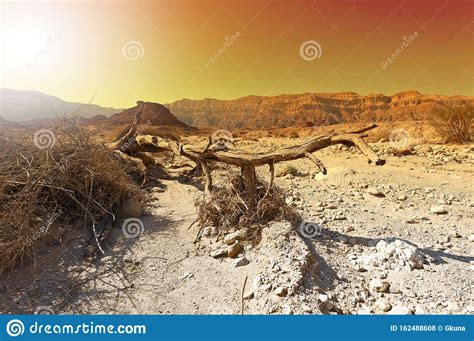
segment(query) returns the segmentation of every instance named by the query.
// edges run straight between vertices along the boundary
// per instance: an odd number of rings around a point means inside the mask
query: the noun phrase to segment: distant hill
[[[299,126],[315,126],[339,123],[368,122],[418,121],[428,119],[436,106],[447,104],[458,104],[467,103],[474,106],[474,96],[464,96],[424,95],[416,91],[405,91],[390,95],[377,94],[361,95],[353,92],[288,94],[276,96],[249,96],[231,100],[206,99],[198,100],[183,99],[165,105],[149,102],[143,102],[147,108],[144,114],[143,122],[150,120],[154,126],[171,126],[184,128],[195,127],[207,127],[227,129],[266,129]],[[78,103],[66,102],[56,97],[33,91],[24,91],[0,89],[0,117],[8,121],[46,120],[68,113],[78,117],[80,123],[94,125],[124,125],[132,123],[138,106],[127,109],[116,109]]]
[[[122,125],[131,124],[134,120],[135,116],[141,105],[144,109],[142,115],[142,123],[152,126],[166,126],[186,129],[190,129],[191,127],[179,120],[164,106],[158,103],[138,101],[136,106],[113,115],[104,122],[108,125]]]
[[[474,106],[474,97],[468,96],[423,95],[416,91],[405,91],[390,96],[379,94],[360,95],[354,92],[334,93],[313,93],[282,95],[269,97],[261,96],[249,96],[232,100],[222,100],[212,99],[194,100],[184,99],[166,105],[179,119],[191,125],[199,127],[207,126],[230,129],[241,128],[269,129],[273,127],[308,126],[358,122],[387,122],[401,120],[424,120],[429,118],[433,108],[439,105],[449,103],[469,103]]]
[[[31,91],[4,89],[0,89],[0,116],[9,121],[24,121],[41,119],[47,119],[61,117],[65,114],[72,114],[83,117],[92,117],[97,115],[110,116],[115,113],[120,112],[122,109],[107,108],[96,105],[91,105],[71,102],[67,102],[56,97],[35,91]]]

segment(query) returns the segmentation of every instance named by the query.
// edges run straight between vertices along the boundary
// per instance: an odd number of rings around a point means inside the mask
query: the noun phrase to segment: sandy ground
[[[54,247],[34,264],[14,272],[0,281],[0,313],[28,313],[51,311],[55,313],[152,314],[270,314],[343,313],[347,314],[392,313],[436,314],[441,313],[470,314],[474,312],[473,296],[474,242],[473,157],[472,146],[450,147],[436,146],[419,148],[415,155],[401,157],[391,156],[388,144],[373,144],[388,161],[382,168],[367,164],[366,158],[354,150],[343,150],[333,147],[316,153],[329,170],[328,175],[316,174],[312,163],[307,159],[276,165],[276,184],[285,191],[288,204],[295,206],[307,222],[316,222],[323,229],[316,235],[305,235],[298,226],[278,221],[265,228],[260,245],[254,246],[246,245],[241,255],[250,260],[248,265],[234,267],[236,260],[231,258],[215,259],[208,254],[221,246],[223,242],[213,237],[194,244],[197,227],[188,228],[196,218],[194,201],[200,192],[200,185],[181,182],[175,179],[162,180],[161,186],[149,189],[149,199],[142,218],[144,230],[137,238],[125,238],[120,228],[114,229],[104,246],[107,254],[91,261],[84,258],[77,238],[71,236]],[[244,141],[237,143],[237,148],[266,150],[278,146],[295,144],[303,140],[263,138],[258,141]],[[380,240],[386,240],[396,251],[381,250]],[[288,163],[298,170],[297,175],[284,175]],[[376,265],[363,263],[372,255],[377,258]],[[269,177],[265,166],[257,171],[264,178]],[[405,254],[419,262],[414,269]],[[216,185],[225,185],[216,171]]]

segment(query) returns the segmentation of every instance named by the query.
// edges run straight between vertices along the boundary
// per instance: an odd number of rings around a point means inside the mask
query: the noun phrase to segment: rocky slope
[[[380,94],[370,94],[366,96],[351,92],[331,94],[325,93],[310,93],[269,97],[259,96],[249,96],[233,100],[220,100],[212,99],[194,100],[184,99],[166,105],[178,118],[193,126],[211,126],[230,129],[242,128],[267,129],[274,127],[309,126],[349,122],[372,121],[426,120],[436,105],[451,103],[459,104],[464,103],[474,104],[474,98],[467,96],[457,96],[423,95],[416,91],[407,91],[388,96]]]

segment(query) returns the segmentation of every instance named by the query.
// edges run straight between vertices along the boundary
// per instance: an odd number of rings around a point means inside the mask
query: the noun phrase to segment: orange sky
[[[312,1],[252,0],[82,1],[25,2],[1,1],[1,87],[42,91],[69,101],[88,102],[94,95],[94,103],[105,106],[130,107],[138,100],[166,103],[183,98],[199,99],[208,98],[230,99],[250,95],[273,95],[285,93],[354,91],[362,94],[373,93],[392,94],[401,90],[416,89],[423,93],[474,95],[473,44],[473,2],[469,0],[323,0]],[[317,42],[321,48],[315,59],[301,53],[300,46],[309,41]],[[404,51],[395,52],[405,43]],[[397,54],[392,61],[387,61],[392,54]]]

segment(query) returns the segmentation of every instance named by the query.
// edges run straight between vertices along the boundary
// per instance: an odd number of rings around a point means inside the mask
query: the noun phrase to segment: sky
[[[69,101],[88,102],[111,107],[131,107],[139,100],[167,103],[184,98],[195,99],[211,98],[230,99],[251,95],[271,95],[312,92],[345,92],[393,94],[400,91],[415,90],[428,94],[461,95],[474,95],[474,2],[470,0],[238,0],[94,1],[7,1],[1,0],[1,72],[0,87],[21,90],[37,90]]]

